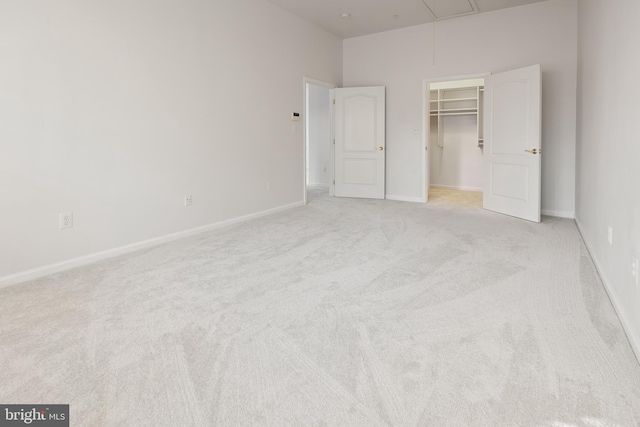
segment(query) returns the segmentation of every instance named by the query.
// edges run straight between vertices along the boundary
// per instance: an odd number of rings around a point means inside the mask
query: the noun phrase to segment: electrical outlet
[[[608,228],[608,242],[611,246],[613,242],[613,229],[610,225]]]
[[[192,206],[192,195],[190,194],[188,194],[184,196],[184,206],[187,207]]]
[[[272,183],[273,182],[269,181],[267,183],[267,191],[271,191],[272,189]]]
[[[421,128],[414,128],[413,130],[413,134],[418,135],[420,135],[422,133]]]
[[[59,229],[65,229],[73,227],[73,212],[66,212],[64,213],[60,213],[59,216]]]
[[[639,262],[637,257],[633,256],[632,259],[631,270],[632,276],[633,276],[635,280],[635,284],[638,285],[639,283]]]

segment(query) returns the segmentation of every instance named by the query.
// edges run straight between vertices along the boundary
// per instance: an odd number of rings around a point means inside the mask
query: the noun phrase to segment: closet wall
[[[438,132],[435,123],[437,119],[432,117],[429,148],[430,152],[430,184],[434,187],[441,187],[465,190],[482,191],[482,159],[483,149],[477,146],[477,123],[475,117],[467,115],[443,117],[441,125],[445,128],[442,140],[442,148],[438,144]]]

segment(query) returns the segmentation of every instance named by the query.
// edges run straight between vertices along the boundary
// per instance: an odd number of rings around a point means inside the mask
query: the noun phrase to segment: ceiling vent
[[[479,12],[478,8],[474,0],[421,0],[421,1],[435,18],[435,20],[441,20],[453,18],[471,14],[474,14]]]

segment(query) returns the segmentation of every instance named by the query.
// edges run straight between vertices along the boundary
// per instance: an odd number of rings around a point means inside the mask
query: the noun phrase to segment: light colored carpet
[[[72,426],[280,426],[289,425],[416,426],[636,426],[640,420],[640,368],[572,221],[548,217],[539,225],[472,208],[460,209],[401,202],[328,198],[323,190],[311,192],[309,205],[279,214],[0,290],[0,402],[5,403],[70,403]]]

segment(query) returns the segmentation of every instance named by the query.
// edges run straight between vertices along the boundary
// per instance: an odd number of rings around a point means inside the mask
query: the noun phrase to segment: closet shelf
[[[443,149],[443,129],[444,123],[442,119],[447,116],[475,116],[477,119],[477,147],[483,147],[482,110],[482,106],[484,94],[483,89],[482,82],[477,80],[465,80],[467,81],[437,83],[430,87],[429,112],[429,116],[438,121],[432,125],[438,129],[437,146]]]
[[[439,101],[444,102],[463,101],[477,101],[478,97],[476,96],[472,97],[468,97],[454,98],[445,98],[439,99]],[[433,102],[437,102],[435,101],[430,101]]]
[[[478,111],[477,108],[462,108],[460,109],[452,109],[436,110],[432,110],[430,114],[431,116],[436,117],[439,115],[441,116],[454,115],[476,115]]]
[[[440,117],[451,116],[473,115],[475,115],[474,116],[478,114],[474,112],[451,112],[449,113],[440,113],[439,115]],[[438,117],[438,114],[432,114],[431,117]]]

